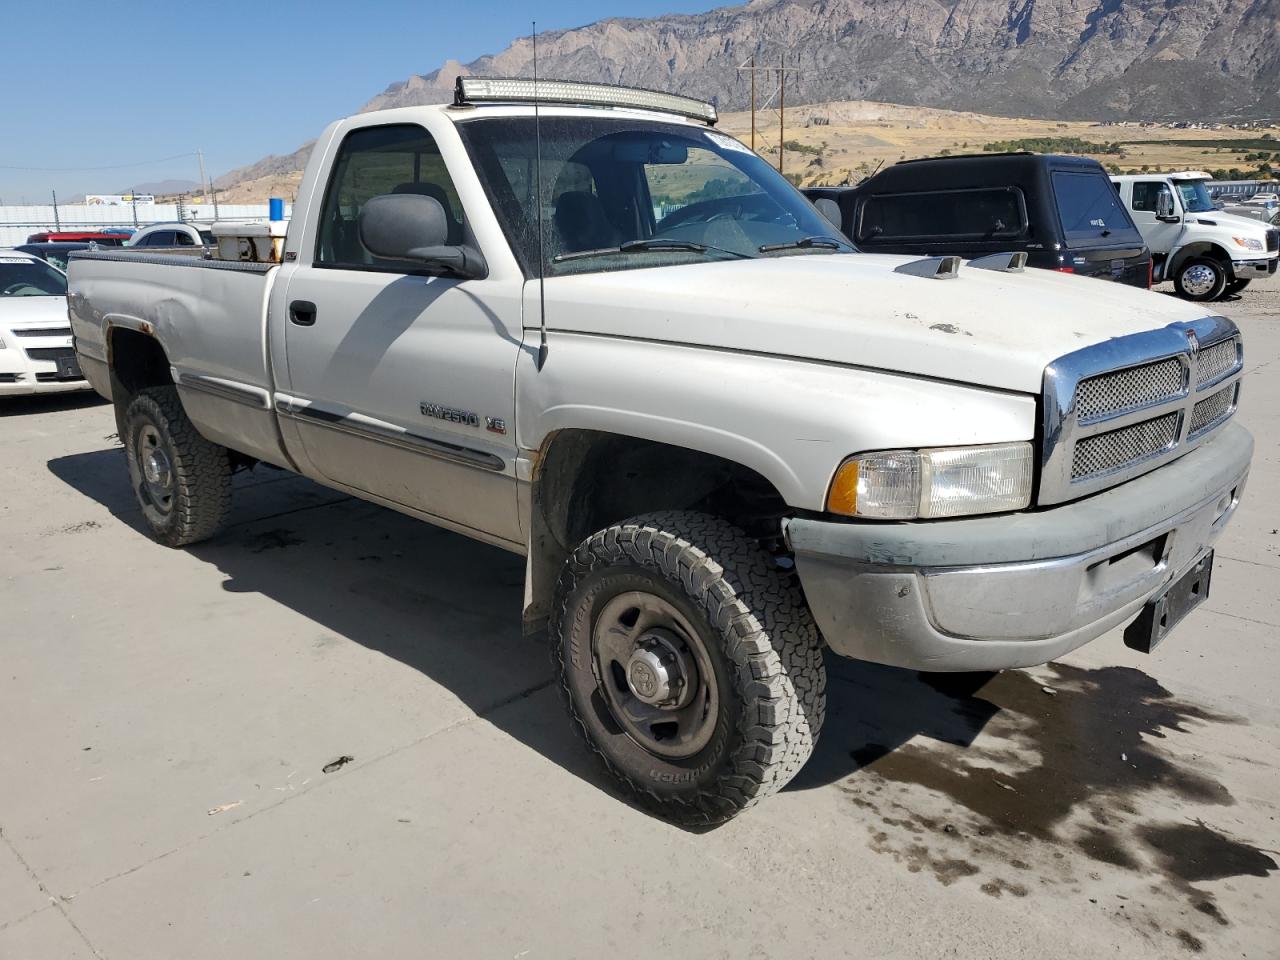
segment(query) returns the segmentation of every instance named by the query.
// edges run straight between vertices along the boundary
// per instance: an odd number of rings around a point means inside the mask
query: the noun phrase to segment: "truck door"
[[[461,242],[467,231],[466,214],[433,136],[419,124],[394,124],[349,131],[336,152],[319,211],[314,249],[301,251],[286,292],[285,349],[290,392],[276,406],[295,426],[311,471],[319,477],[507,541],[520,542],[515,493],[514,374],[521,335],[521,281],[428,276],[411,263],[376,259],[360,243],[356,223],[362,205],[376,195],[411,192],[438,199],[448,217],[451,242]]]
[[[1165,257],[1178,246],[1178,239],[1182,231],[1181,208],[1175,193],[1164,179],[1153,178],[1149,180],[1136,180],[1132,182],[1132,197],[1130,208],[1134,221],[1152,253]],[[1165,211],[1172,210],[1167,219],[1160,219],[1162,207]]]

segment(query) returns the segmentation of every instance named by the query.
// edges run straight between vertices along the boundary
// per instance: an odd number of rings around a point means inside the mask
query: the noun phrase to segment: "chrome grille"
[[[1237,410],[1242,364],[1242,339],[1237,327],[1227,318],[1213,316],[1113,338],[1059,357],[1046,367],[1044,377],[1041,466],[1036,502],[1047,506],[1083,497],[1147,473],[1216,436]]]
[[[1173,356],[1165,360],[1108,373],[1082,380],[1076,389],[1075,400],[1076,416],[1081,420],[1088,420],[1138,409],[1178,396],[1184,388],[1184,368],[1181,360]]]
[[[10,329],[16,337],[68,337],[72,334],[69,326],[61,327],[19,328]]]
[[[1207,347],[1202,347],[1194,358],[1197,385],[1211,382],[1236,366],[1238,359],[1237,338],[1233,337]]]
[[[1196,403],[1193,409],[1188,434],[1195,435],[1223,419],[1230,413],[1234,404],[1237,385],[1233,383],[1225,388]]]
[[[1076,443],[1072,464],[1072,480],[1096,476],[1146,459],[1170,447],[1176,439],[1179,414],[1174,412],[1129,426],[1084,438]]]

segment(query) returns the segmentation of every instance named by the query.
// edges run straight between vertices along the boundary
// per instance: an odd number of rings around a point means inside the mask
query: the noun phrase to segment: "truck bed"
[[[75,253],[67,266],[73,292],[69,300],[70,319],[78,355],[87,379],[103,397],[111,394],[108,364],[111,337],[116,330],[129,330],[157,338],[164,345],[173,378],[192,423],[209,439],[273,463],[288,465],[272,407],[275,386],[266,321],[266,305],[276,276],[276,264],[212,260],[177,254],[88,251]]]

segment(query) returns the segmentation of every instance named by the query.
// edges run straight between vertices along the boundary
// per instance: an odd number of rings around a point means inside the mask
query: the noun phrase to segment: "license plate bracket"
[[[1187,614],[1207,598],[1212,575],[1214,552],[1210,549],[1193,566],[1162,593],[1148,602],[1139,615],[1124,631],[1124,642],[1127,647],[1149,654],[1174,628]]]
[[[78,361],[78,357],[73,356],[69,357],[61,357],[56,360],[57,374],[58,380],[76,380],[83,379],[83,375]]]

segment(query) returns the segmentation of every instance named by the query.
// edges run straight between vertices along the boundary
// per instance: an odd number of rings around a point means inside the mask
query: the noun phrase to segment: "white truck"
[[[1255,220],[1215,209],[1207,185],[1211,176],[1201,170],[1175,173],[1114,176],[1112,180],[1153,256],[1153,281],[1172,280],[1178,295],[1192,301],[1209,302],[1244,289],[1251,281],[1274,275],[1280,255],[1280,230]]]
[[[1124,623],[1129,644],[1149,650],[1208,590],[1213,544],[1236,508],[1249,470],[1253,439],[1234,421],[1242,371],[1243,339],[1231,321],[1149,291],[1022,268],[1022,256],[914,258],[856,253],[776,171],[739,142],[716,131],[711,105],[648,91],[546,81],[529,81],[462,78],[454,103],[364,114],[333,123],[316,142],[277,265],[102,251],[72,259],[70,309],[80,361],[92,384],[114,403],[134,491],[155,537],[173,547],[213,536],[228,514],[232,472],[263,461],[526,557],[524,624],[532,637],[547,636],[572,723],[621,786],[645,806],[681,823],[721,822],[786,784],[807,759],[823,722],[824,652],[928,671],[994,670],[1047,662]]]

